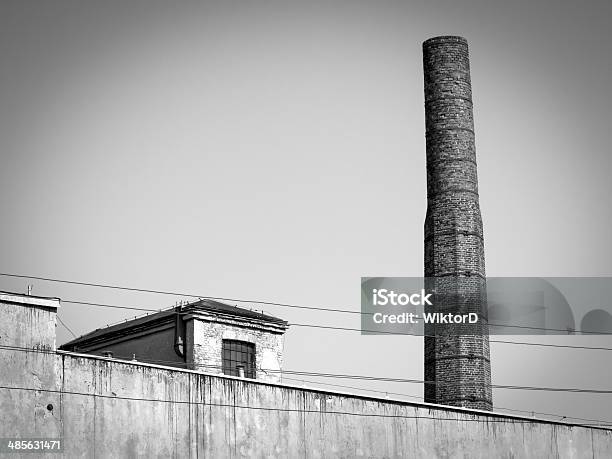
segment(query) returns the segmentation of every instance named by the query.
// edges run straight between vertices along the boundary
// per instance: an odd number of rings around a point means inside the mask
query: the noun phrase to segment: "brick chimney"
[[[424,358],[425,397],[427,402],[487,410],[492,410],[492,401],[488,328],[486,316],[486,287],[483,231],[479,203],[474,133],[471,82],[467,41],[462,37],[442,36],[429,39],[423,43],[427,170],[427,213],[425,223],[425,273],[429,287],[435,287],[437,301],[434,312],[478,312],[480,324],[467,330],[464,325],[426,324],[425,329]]]

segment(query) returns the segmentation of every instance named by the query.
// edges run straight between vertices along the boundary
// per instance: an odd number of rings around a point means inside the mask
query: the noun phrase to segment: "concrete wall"
[[[0,387],[0,426],[0,438],[21,437],[31,432],[38,437],[48,437],[55,438],[61,436],[61,422],[58,415],[61,404],[59,394],[54,392],[43,392],[38,390],[58,390],[60,386],[60,374],[59,361],[55,351],[56,313],[60,300],[5,293],[0,293]],[[27,353],[21,352],[18,348],[29,348],[37,351]],[[14,387],[26,389],[7,389],[3,387]]]
[[[356,396],[199,373],[195,372],[65,353],[56,355],[13,352],[11,358],[25,369],[17,374],[57,375],[55,380],[49,377],[39,382],[38,389],[62,390],[62,394],[40,391],[0,390],[0,437],[64,437],[65,457],[209,457],[214,458],[237,457],[343,457],[347,458],[362,457],[612,457],[612,431],[588,428],[474,411]],[[1,386],[14,386],[31,383],[18,377],[8,378],[2,372]],[[54,404],[53,411],[46,411],[46,404]]]
[[[0,369],[0,438],[62,438],[64,454],[37,454],[37,457],[100,458],[147,457],[202,457],[219,458],[250,457],[306,458],[405,457],[513,457],[612,458],[612,431],[456,408],[379,399],[210,374],[54,350],[51,332],[55,319],[54,299],[42,306],[37,298],[0,298]],[[29,454],[10,454],[5,457],[33,457]]]
[[[53,298],[46,298],[10,293],[0,291],[0,345],[20,346],[41,349],[56,350],[56,319],[57,309],[60,305],[59,299]]]

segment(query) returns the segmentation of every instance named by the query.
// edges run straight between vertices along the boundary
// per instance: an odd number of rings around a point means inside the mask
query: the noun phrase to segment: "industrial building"
[[[258,312],[207,299],[197,301],[96,330],[59,346],[61,350],[100,355],[127,360],[136,360],[229,375],[238,376],[275,382],[280,381],[283,357],[283,336],[288,326],[286,321]]]

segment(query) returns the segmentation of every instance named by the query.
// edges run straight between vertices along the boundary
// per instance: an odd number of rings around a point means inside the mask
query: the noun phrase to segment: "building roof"
[[[184,314],[203,312],[226,317],[230,316],[258,321],[271,323],[284,328],[288,326],[287,322],[279,318],[249,309],[242,308],[217,301],[208,299],[203,299],[178,307],[143,316],[117,324],[98,329],[76,338],[58,347],[63,350],[75,350],[82,345],[87,345],[97,341],[103,341],[108,338],[130,334],[143,329],[147,329],[160,324],[169,322],[175,319],[177,312]]]

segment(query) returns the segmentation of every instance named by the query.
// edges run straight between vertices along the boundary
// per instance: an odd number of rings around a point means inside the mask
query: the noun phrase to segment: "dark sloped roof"
[[[133,319],[125,322],[102,328],[97,329],[91,332],[76,338],[60,346],[61,350],[73,350],[80,345],[90,343],[100,338],[127,334],[131,331],[143,328],[149,328],[158,324],[169,322],[176,317],[177,309],[173,308]],[[202,311],[228,316],[234,316],[274,323],[286,327],[288,323],[282,319],[252,310],[242,308],[226,304],[221,302],[208,299],[203,299],[183,306],[180,310],[181,314]]]

